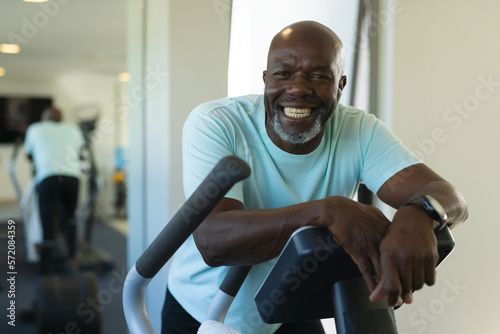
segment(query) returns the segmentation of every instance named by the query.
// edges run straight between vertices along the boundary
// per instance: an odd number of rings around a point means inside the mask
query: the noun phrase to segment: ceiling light
[[[6,71],[3,67],[0,67],[0,77],[5,75]]]
[[[25,2],[37,3],[46,2],[50,0],[22,0]]]
[[[0,44],[0,52],[5,53],[12,54],[16,54],[20,52],[20,46],[16,44]]]
[[[118,79],[122,82],[129,82],[130,80],[130,74],[126,72],[125,72],[118,74]]]

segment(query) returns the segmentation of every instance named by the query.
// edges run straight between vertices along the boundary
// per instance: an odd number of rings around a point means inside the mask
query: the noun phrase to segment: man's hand
[[[349,254],[360,270],[367,285],[372,292],[376,288],[377,282],[377,274],[380,270],[380,245],[389,228],[390,222],[380,210],[376,207],[359,203],[343,197],[334,197],[326,200],[333,200],[335,204],[331,206],[334,210],[333,215],[330,220],[332,223],[328,228],[337,243]]]
[[[435,268],[438,260],[437,243],[431,219],[419,206],[409,205],[398,210],[386,235],[380,245],[380,266],[377,272],[379,279],[377,286],[373,289],[370,298],[371,302],[377,302],[386,297],[389,306],[395,306],[402,302],[411,303],[413,299],[412,292],[421,288],[424,284],[433,285],[435,281]]]

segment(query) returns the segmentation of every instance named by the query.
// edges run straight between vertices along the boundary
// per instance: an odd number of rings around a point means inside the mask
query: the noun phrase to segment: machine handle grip
[[[22,190],[15,171],[15,163],[23,142],[23,140],[21,136],[17,136],[15,140],[13,149],[11,157],[8,165],[8,169],[18,200],[18,202],[21,202],[22,194]]]
[[[240,288],[247,276],[252,266],[238,265],[240,266],[232,266],[227,273],[222,283],[221,284],[219,289],[230,296],[235,297]]]
[[[209,174],[191,196],[187,200],[156,238],[136,262],[137,271],[143,278],[153,278],[158,272],[190,235],[201,223],[235,183],[249,176],[251,172],[247,163],[235,156],[228,156],[221,159]]]

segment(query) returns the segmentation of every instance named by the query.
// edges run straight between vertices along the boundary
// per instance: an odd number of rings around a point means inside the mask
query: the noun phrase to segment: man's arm
[[[31,136],[32,138],[32,132],[31,127],[28,127],[27,131],[26,132],[25,139],[23,145],[24,150],[27,158],[32,164],[33,175],[35,175],[35,169],[33,157],[32,146],[32,141]]]
[[[377,269],[378,283],[376,287],[371,287],[373,291],[371,301],[377,301],[387,296],[388,305],[395,305],[399,298],[408,303],[412,302],[412,291],[419,289],[425,284],[432,285],[435,281],[435,267],[438,259],[437,244],[433,228],[432,220],[420,205],[408,205],[400,208],[402,204],[413,198],[424,195],[429,195],[435,198],[444,208],[448,217],[448,225],[453,228],[467,219],[468,213],[466,203],[459,191],[424,164],[417,164],[401,171],[388,180],[379,190],[377,194],[381,200],[395,208],[399,208],[394,217],[390,227],[380,246],[380,263],[373,264]]]
[[[448,217],[447,221],[450,228],[453,228],[466,220],[468,215],[467,206],[465,200],[459,191],[452,185],[424,164],[416,164],[401,171],[384,183],[377,193],[377,196],[385,203],[397,209],[409,200],[416,197],[424,195],[430,195],[436,199],[444,208]]]
[[[376,260],[369,257],[378,257],[378,247],[390,223],[380,210],[374,207],[358,203],[344,197],[335,196],[320,200],[294,205],[277,209],[259,210],[244,210],[243,204],[237,200],[225,198],[216,207],[194,233],[194,239],[206,263],[212,266],[244,264],[249,265],[260,263],[277,257],[293,232],[299,228],[307,225],[322,226],[328,228],[338,243],[347,246],[360,263],[370,263]]]
[[[194,233],[195,241],[206,263],[212,266],[244,264],[249,265],[255,264],[277,257],[293,232],[300,227],[308,225],[322,226],[328,228],[336,241],[349,253],[358,266],[369,288],[373,291],[372,300],[377,301],[387,296],[389,305],[395,305],[400,297],[406,302],[411,302],[411,291],[421,288],[424,283],[433,284],[435,277],[434,269],[437,261],[437,247],[431,219],[419,206],[406,206],[397,211],[392,224],[377,208],[359,203],[343,197],[334,196],[321,200],[270,210],[244,210],[244,206],[240,201],[224,198]],[[382,200],[396,208],[412,198],[423,194],[430,195],[441,201],[449,216],[449,221],[455,226],[467,217],[465,202],[459,192],[452,186],[423,164],[418,164],[403,170],[395,175],[382,186],[378,193]]]

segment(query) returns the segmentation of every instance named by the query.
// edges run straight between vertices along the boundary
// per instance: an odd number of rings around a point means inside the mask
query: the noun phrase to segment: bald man
[[[31,124],[27,130],[24,145],[25,152],[34,163],[36,187],[39,201],[39,210],[43,231],[43,241],[40,253],[40,269],[43,275],[54,272],[54,252],[57,227],[54,223],[59,222],[62,229],[66,233],[68,265],[76,268],[76,239],[75,212],[77,204],[79,187],[79,180],[81,173],[79,161],[80,152],[84,144],[84,140],[81,130],[75,125],[62,121],[62,114],[57,108],[49,107],[42,114],[41,121]]]
[[[319,322],[267,325],[259,320],[253,297],[292,233],[303,226],[313,225],[328,228],[334,238],[354,259],[372,293],[371,298],[373,302],[386,298],[389,305],[412,301],[412,291],[434,283],[437,257],[433,220],[416,200],[407,205],[402,205],[420,196],[429,196],[442,205],[448,217],[447,224],[453,227],[467,219],[467,209],[464,199],[456,189],[419,160],[376,118],[352,107],[338,104],[347,81],[344,71],[342,42],[330,29],[316,22],[304,21],[289,25],[274,37],[269,50],[267,68],[263,74],[265,87],[264,94],[222,99],[206,103],[193,110],[185,123],[183,137],[184,188],[186,197],[190,196],[220,158],[229,155],[236,155],[248,163],[253,171],[249,178],[235,185],[175,255],[170,271],[167,294],[163,311],[163,333],[195,333],[223,277],[231,265],[253,265],[250,273],[229,310],[225,323],[243,333],[324,333]],[[398,210],[391,223],[377,208],[352,201],[361,181],[383,201]]]

